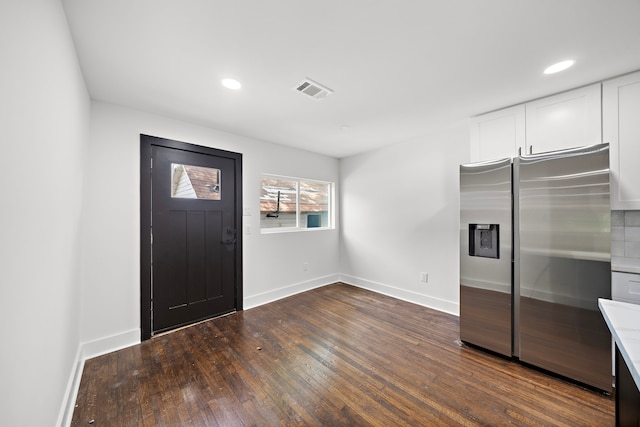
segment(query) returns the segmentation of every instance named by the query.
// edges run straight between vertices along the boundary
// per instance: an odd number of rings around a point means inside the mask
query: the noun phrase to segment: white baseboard
[[[71,373],[68,381],[59,415],[56,424],[59,427],[65,427],[70,425],[72,418],[73,412],[83,370],[84,366],[84,359],[82,359],[82,346],[79,346],[73,363]]]
[[[459,314],[459,304],[406,290],[397,288],[390,285],[380,283],[357,277],[344,274],[341,274],[338,281],[386,295],[402,300],[420,305],[433,309],[458,316]]]
[[[81,344],[83,361],[89,359],[128,347],[141,343],[140,336],[141,338],[140,329],[132,329],[132,330]]]
[[[65,392],[65,394],[59,414],[56,426],[61,427],[69,427],[71,423],[84,366],[86,360],[95,357],[125,348],[140,343],[140,329],[135,329],[129,331],[92,341],[80,344],[77,351],[72,370]]]
[[[327,285],[339,281],[339,274],[334,274],[302,282],[301,282],[273,290],[266,292],[250,296],[244,298],[243,309],[249,309],[268,303],[306,291]]]

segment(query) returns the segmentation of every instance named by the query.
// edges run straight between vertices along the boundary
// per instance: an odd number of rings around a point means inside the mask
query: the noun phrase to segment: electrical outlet
[[[428,273],[426,272],[421,272],[420,275],[420,282],[425,283],[429,282],[428,281]]]
[[[303,271],[308,271],[308,262],[303,262],[303,263],[302,267]]]

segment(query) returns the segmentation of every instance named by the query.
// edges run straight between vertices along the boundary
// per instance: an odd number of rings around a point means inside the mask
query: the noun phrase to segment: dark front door
[[[155,334],[211,317],[241,309],[241,251],[239,227],[241,218],[239,214],[241,203],[240,182],[241,155],[149,136],[141,135],[141,153],[143,172],[141,176],[141,203],[148,206],[145,210],[141,205],[141,241],[149,240],[148,253],[143,246],[141,253],[142,336],[144,340]]]

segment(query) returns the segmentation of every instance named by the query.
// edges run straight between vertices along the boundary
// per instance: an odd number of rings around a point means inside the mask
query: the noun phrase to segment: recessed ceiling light
[[[242,87],[241,83],[234,79],[226,78],[222,80],[222,85],[227,88],[233,90],[237,90],[241,88]]]
[[[544,70],[544,74],[553,74],[558,72],[563,71],[574,65],[575,61],[573,60],[565,60],[552,65],[548,67]]]

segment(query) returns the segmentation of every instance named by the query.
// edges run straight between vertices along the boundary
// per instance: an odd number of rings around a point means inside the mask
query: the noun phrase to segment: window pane
[[[220,170],[218,169],[179,164],[172,163],[171,168],[171,198],[178,198],[221,200],[220,177]]]
[[[260,212],[261,230],[284,228],[288,231],[294,230],[316,228],[332,228],[332,213],[333,184],[331,183],[275,176],[263,175],[261,179]]]
[[[329,218],[330,184],[310,181],[304,181],[300,180],[300,228],[330,227]]]
[[[261,228],[297,227],[297,181],[283,178],[277,178],[262,178],[261,183],[260,207],[261,219]]]

